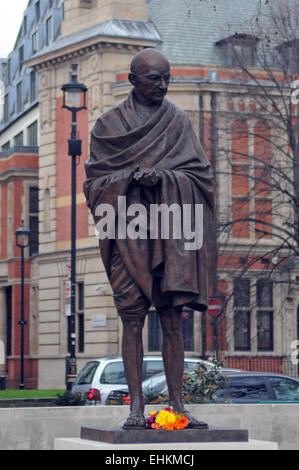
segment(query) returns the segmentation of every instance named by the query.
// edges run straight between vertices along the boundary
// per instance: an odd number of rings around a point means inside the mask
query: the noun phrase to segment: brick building
[[[259,1],[249,3],[245,0],[213,2],[209,0],[199,2],[187,0],[64,0],[64,16],[54,41],[32,55],[25,62],[26,68],[38,76],[38,154],[20,156],[25,161],[36,166],[30,169],[35,175],[35,184],[39,190],[39,253],[28,253],[26,264],[27,306],[27,384],[36,382],[40,388],[63,387],[65,378],[65,357],[68,353],[68,319],[65,300],[70,262],[71,161],[67,154],[67,142],[70,132],[70,113],[62,108],[61,86],[68,81],[71,61],[78,64],[79,80],[88,86],[88,110],[78,113],[78,124],[83,150],[77,169],[77,305],[76,322],[78,367],[91,358],[121,353],[121,324],[114,307],[110,289],[99,254],[92,219],[87,210],[82,190],[84,178],[84,160],[88,158],[89,133],[98,116],[125,97],[131,88],[127,78],[130,60],[143,47],[157,47],[166,55],[172,66],[173,81],[169,89],[168,98],[186,110],[191,118],[215,171],[217,183],[217,200],[220,223],[237,218],[228,239],[220,229],[218,287],[227,298],[226,308],[218,322],[218,350],[224,352],[229,366],[287,371],[291,342],[298,339],[297,288],[290,289],[289,276],[296,276],[296,270],[273,270],[271,281],[265,275],[265,264],[273,264],[273,259],[262,255],[277,243],[268,232],[254,249],[261,257],[242,275],[244,258],[249,259],[257,240],[256,231],[278,218],[272,209],[273,194],[264,191],[262,198],[258,187],[251,184],[252,175],[259,170],[250,157],[251,153],[267,161],[273,154],[271,131],[253,113],[253,102],[242,81],[243,76],[229,51],[233,47],[246,48],[252,69],[258,68],[254,60],[255,41],[250,41],[246,23],[256,12]],[[18,301],[14,293],[19,287],[19,278],[8,275],[10,264],[18,271],[18,252],[12,248],[15,259],[7,251],[7,245],[19,223],[20,215],[27,221],[31,214],[27,195],[20,199],[20,192],[26,183],[30,191],[30,176],[12,180],[10,191],[16,202],[10,207],[5,185],[6,171],[0,166],[2,238],[0,289],[2,299],[0,337],[6,343],[18,343],[16,316]],[[201,356],[214,352],[212,319],[208,314],[186,311],[183,316],[186,354]],[[159,351],[161,335],[154,310],[148,317],[144,331],[145,352]],[[14,373],[8,366],[19,354],[17,347],[8,353],[6,368],[10,380],[17,380],[16,360]],[[262,204],[264,219],[251,224],[247,216],[251,207],[257,213]],[[12,166],[20,155],[13,154],[0,157],[0,164]],[[269,138],[266,147],[252,130],[257,129]],[[8,208],[19,205],[19,209],[10,220]],[[0,134],[0,145],[6,141],[5,128]],[[236,44],[236,31],[246,41]],[[10,294],[17,304],[9,309]],[[221,158],[225,148],[231,159]],[[13,325],[9,334],[10,317]],[[228,160],[233,170],[228,171]]]

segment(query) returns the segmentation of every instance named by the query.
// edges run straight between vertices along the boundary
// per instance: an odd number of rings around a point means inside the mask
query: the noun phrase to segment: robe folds
[[[193,228],[196,221],[194,209],[196,204],[203,206],[203,217],[202,224],[203,244],[199,249],[187,250],[185,244],[191,241],[186,238],[183,230],[180,239],[170,235],[168,238],[147,238],[118,237],[117,229],[115,239],[106,238],[99,241],[102,258],[109,280],[111,276],[112,249],[115,244],[130,275],[149,301],[155,305],[155,297],[167,299],[167,303],[175,307],[184,305],[196,310],[203,311],[207,309],[209,290],[215,274],[217,254],[216,245],[213,175],[209,162],[199,143],[190,119],[184,111],[165,98],[159,108],[147,119],[141,117],[136,111],[134,90],[122,103],[102,115],[97,121],[91,133],[90,158],[85,164],[87,178],[84,184],[84,191],[87,203],[96,223],[101,219],[96,214],[98,205],[109,204],[114,207],[117,228],[117,219],[125,216],[118,213],[120,195],[126,197],[126,208],[133,204],[142,204],[148,212],[151,204],[170,206],[175,203],[183,210],[184,205],[190,206]],[[147,187],[137,182],[132,177],[137,168],[155,168],[162,178],[155,186]],[[125,215],[127,225],[133,218]]]

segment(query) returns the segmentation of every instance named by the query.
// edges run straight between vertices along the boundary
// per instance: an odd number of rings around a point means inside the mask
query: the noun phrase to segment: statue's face
[[[170,66],[167,60],[159,54],[152,54],[145,57],[140,57],[134,66],[134,71],[128,76],[131,82],[134,86],[136,96],[139,102],[146,105],[152,105],[161,104],[167,92],[169,83],[171,78],[170,71]]]

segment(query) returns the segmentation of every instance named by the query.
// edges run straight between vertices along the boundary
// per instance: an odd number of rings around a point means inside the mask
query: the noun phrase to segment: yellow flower
[[[173,409],[167,408],[169,409],[164,409],[159,411],[158,413],[154,412],[150,412],[150,416],[152,416],[154,420],[151,424],[151,428],[156,429],[170,430],[177,429],[184,429],[188,424],[188,419],[182,414],[176,413]]]
[[[169,423],[175,423],[176,419],[176,416],[171,412],[163,410],[161,410],[158,414],[155,420],[155,422],[159,424],[160,426],[164,426]]]

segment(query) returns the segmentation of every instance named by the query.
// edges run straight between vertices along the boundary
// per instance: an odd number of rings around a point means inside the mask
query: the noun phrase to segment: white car
[[[94,404],[100,404],[105,405],[109,394],[112,390],[123,390],[127,388],[127,384],[121,355],[90,360],[86,363],[77,376],[72,388],[72,393],[79,393],[82,397],[86,397],[87,403]],[[156,356],[150,355],[145,355],[143,365],[143,380],[147,379],[159,373],[165,371],[161,354]],[[214,367],[214,365],[208,361],[204,361],[198,358],[190,357],[184,357],[184,369],[192,369],[194,365],[200,361],[205,363],[208,367]]]

